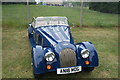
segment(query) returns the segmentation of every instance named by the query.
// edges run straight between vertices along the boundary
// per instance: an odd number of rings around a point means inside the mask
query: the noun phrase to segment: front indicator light
[[[86,66],[87,65],[91,63],[89,61],[85,61]]]
[[[47,69],[51,69],[52,68],[51,65],[47,65]]]

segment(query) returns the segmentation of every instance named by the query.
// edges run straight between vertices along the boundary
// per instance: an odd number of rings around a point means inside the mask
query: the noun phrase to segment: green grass
[[[91,74],[85,73],[81,73],[69,75],[66,75],[58,76],[54,74],[56,73],[52,74],[46,74],[46,77],[58,77],[62,78],[66,77],[73,78],[71,77],[78,78],[117,78],[118,76],[118,46],[117,29],[113,28],[111,31],[111,29],[93,28],[72,28],[72,30],[71,31],[74,38],[75,42],[90,41],[94,44],[98,52],[99,58],[99,67],[95,68],[95,69]],[[33,77],[32,72],[31,60],[31,56],[30,47],[27,35],[27,29],[21,29],[11,28],[13,29],[8,28],[4,28],[3,31],[3,77],[6,78],[17,78],[15,77],[22,78],[31,78]]]
[[[30,5],[30,15],[31,19],[30,17],[31,21],[33,17],[42,16],[64,16],[68,17],[70,24],[71,26],[73,23],[78,26],[80,22],[80,8],[76,8],[62,7],[50,6]],[[89,10],[86,8],[84,8],[83,13],[83,25],[86,26],[103,27],[113,27],[118,26],[118,15],[116,14],[110,14],[102,13],[94,11]],[[28,24],[26,24],[27,22],[27,6],[23,5],[5,5],[1,6],[3,7],[3,25],[10,26],[24,26]]]
[[[66,75],[56,75],[56,73],[49,73],[45,74],[44,78],[91,78],[117,78],[118,76],[118,30],[116,27],[108,28],[94,28],[98,26],[100,26],[96,23],[94,22],[98,21],[99,22],[100,21],[106,23],[102,26],[109,27],[108,25],[115,26],[117,26],[117,15],[113,14],[109,14],[101,13],[84,9],[84,21],[87,22],[83,24],[89,26],[95,26],[93,27],[87,27],[83,28],[75,27],[71,29],[72,34],[75,42],[90,41],[94,44],[98,52],[99,60],[99,66],[95,68],[95,70],[91,73],[81,73]],[[26,11],[26,7],[23,5],[7,5],[3,6],[3,16],[2,39],[2,64],[3,69],[1,70],[3,71],[2,74],[3,78],[32,78],[33,76],[32,71],[31,60],[31,56],[30,45],[28,40],[27,31],[27,22]],[[35,14],[35,16],[50,16],[54,15],[65,16],[69,17],[70,23],[75,22],[77,25],[79,22],[79,8],[65,8],[61,7],[43,6],[33,6],[32,4],[31,9],[36,11],[38,12],[31,12],[32,18]],[[111,22],[112,20],[112,24]]]

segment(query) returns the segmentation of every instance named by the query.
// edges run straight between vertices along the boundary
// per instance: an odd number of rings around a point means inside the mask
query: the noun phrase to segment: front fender
[[[78,56],[77,59],[78,60],[77,65],[82,65],[84,67],[94,67],[98,66],[98,55],[96,49],[92,43],[90,42],[84,42],[76,44],[76,48],[77,48],[76,52]],[[86,59],[82,58],[81,54],[80,54],[83,49],[88,49],[90,53],[90,56],[87,58]],[[91,62],[90,63],[89,65],[86,65],[84,62],[87,60]]]
[[[33,47],[32,51],[34,52],[32,52],[33,56],[32,54],[33,58],[33,62],[34,74],[40,74],[45,73],[51,71],[55,71],[57,67],[61,66],[60,65],[58,61],[57,60],[57,55],[55,58],[52,62],[47,62],[44,57],[45,53],[49,52],[50,51],[55,52],[50,48],[48,47],[44,48],[41,46],[36,45],[36,47]],[[51,65],[53,67],[49,70],[47,70],[46,67],[47,65]],[[55,54],[56,56],[56,53]]]
[[[33,47],[32,52],[33,62],[33,66],[34,70],[33,68],[35,74],[45,73],[46,71],[45,67],[46,69],[46,64],[44,58],[44,51],[42,47],[43,46],[35,46],[37,47]]]

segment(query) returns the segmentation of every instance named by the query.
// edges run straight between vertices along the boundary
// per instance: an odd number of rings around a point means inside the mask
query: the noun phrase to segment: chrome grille
[[[76,66],[76,53],[71,49],[67,48],[63,50],[60,52],[60,59],[61,67],[67,67]]]

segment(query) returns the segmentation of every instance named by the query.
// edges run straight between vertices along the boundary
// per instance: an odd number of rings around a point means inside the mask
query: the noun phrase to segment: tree
[[[117,2],[91,2],[89,5],[89,9],[92,10],[93,10],[106,13],[117,13],[118,15],[119,11],[118,9],[119,3]]]

